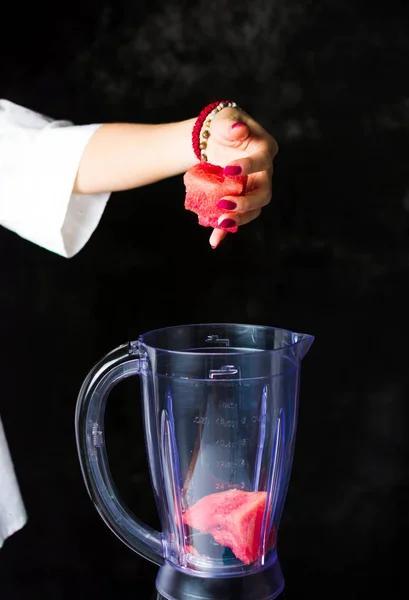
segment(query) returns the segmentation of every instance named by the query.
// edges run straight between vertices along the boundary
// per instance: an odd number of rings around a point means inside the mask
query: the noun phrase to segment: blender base
[[[159,570],[156,581],[157,591],[168,600],[273,600],[284,590],[284,577],[277,557],[272,564],[256,573],[240,577],[224,578],[203,578],[184,573],[165,563]]]

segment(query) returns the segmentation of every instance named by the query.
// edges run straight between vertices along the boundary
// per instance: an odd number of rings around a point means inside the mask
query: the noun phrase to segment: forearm
[[[197,162],[191,144],[191,134],[195,119],[190,119],[183,122],[155,125],[117,123],[102,125],[91,138],[83,154],[77,174],[73,192],[79,194],[93,194],[103,192],[125,190],[153,183],[162,179],[183,173]]]

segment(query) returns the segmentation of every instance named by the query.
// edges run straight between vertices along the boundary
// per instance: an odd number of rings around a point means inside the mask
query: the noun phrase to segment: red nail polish
[[[225,219],[219,223],[219,227],[223,229],[228,229],[232,228],[236,226],[236,221],[232,219],[226,218],[228,219]]]
[[[234,210],[237,206],[237,204],[235,202],[228,200],[221,199],[217,204],[217,207],[224,210]]]
[[[240,175],[242,172],[242,168],[239,166],[226,166],[224,169],[224,174],[231,176],[233,176]]]
[[[238,127],[244,126],[245,124],[241,122],[236,122],[230,127],[233,129],[237,128]]]

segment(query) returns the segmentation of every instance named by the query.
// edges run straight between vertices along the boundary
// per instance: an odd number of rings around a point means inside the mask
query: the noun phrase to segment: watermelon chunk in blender
[[[203,497],[183,514],[183,520],[186,525],[203,533],[210,533],[217,543],[231,549],[235,556],[245,564],[251,564],[259,557],[263,518],[267,496],[267,492],[251,492],[233,489],[225,492],[211,494]],[[269,536],[266,550],[270,549],[275,545],[276,537],[274,526]]]

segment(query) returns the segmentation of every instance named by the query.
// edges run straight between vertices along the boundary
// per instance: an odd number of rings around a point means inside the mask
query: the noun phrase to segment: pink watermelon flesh
[[[191,544],[186,544],[185,548],[188,553],[194,556],[198,556],[199,554],[199,553],[194,546],[190,545]]]
[[[202,498],[182,515],[185,524],[204,533],[210,533],[218,544],[230,548],[237,558],[247,565],[257,560],[259,554],[262,523],[267,496],[266,492],[248,492],[234,489],[226,492],[211,494]],[[267,545],[269,549],[275,545],[276,534],[273,526]]]
[[[241,195],[245,193],[247,181],[247,176],[228,176],[224,174],[222,167],[205,162],[201,162],[188,170],[184,176],[184,181],[186,190],[185,203],[185,208],[197,214],[199,223],[201,226],[218,228],[218,218],[227,212],[217,207],[219,200],[225,196],[234,195]],[[238,226],[227,228],[225,230],[231,232],[237,232]]]

